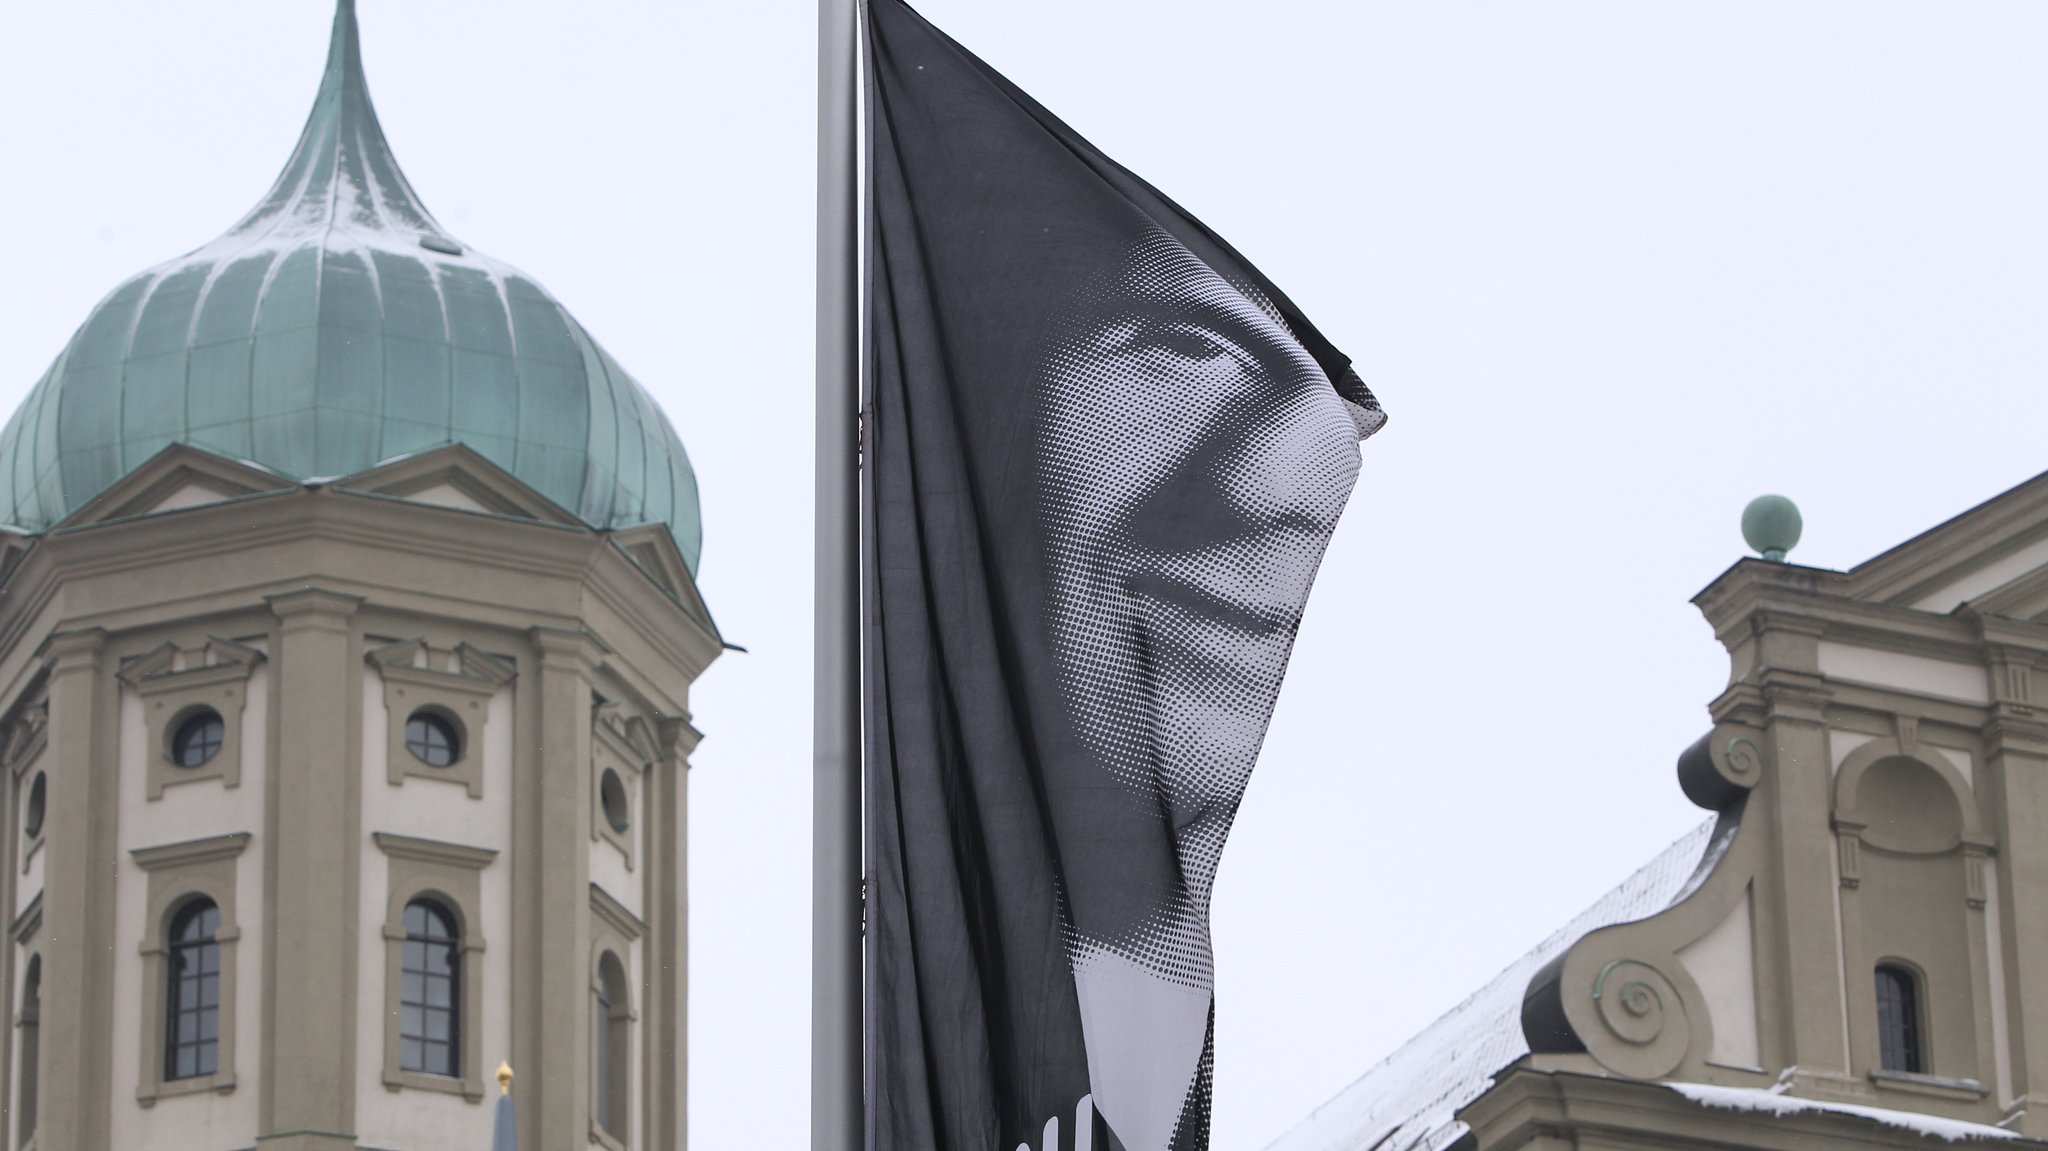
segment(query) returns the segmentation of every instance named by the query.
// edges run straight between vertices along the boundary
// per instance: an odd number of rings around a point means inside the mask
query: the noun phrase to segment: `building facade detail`
[[[2048,663],[2048,475],[2043,475],[1846,572],[1754,559],[1739,561],[1694,599],[1730,658],[1730,682],[1708,708],[1713,727],[1678,757],[1678,784],[1714,820],[1274,1146],[1276,1151],[1430,1151],[1568,1147],[1918,1147],[1937,1137],[2048,1147],[2048,914],[2038,897],[2048,882],[2048,723],[2036,685]]]
[[[686,1135],[687,795],[691,685],[725,647],[696,587],[700,531],[694,474],[678,437],[650,398],[537,283],[446,235],[398,171],[367,97],[352,0],[340,0],[326,75],[299,147],[273,193],[223,240],[127,282],[96,309],[0,438],[0,618],[0,922],[0,1015],[15,1022],[0,1054],[0,1151],[435,1151],[488,1141],[487,1074],[504,1060],[519,1069],[521,1146],[681,1151]]]

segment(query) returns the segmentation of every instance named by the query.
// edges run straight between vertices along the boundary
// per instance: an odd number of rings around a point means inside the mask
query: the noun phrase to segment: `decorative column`
[[[111,736],[114,710],[110,676],[102,665],[106,633],[91,629],[57,632],[47,641],[43,654],[50,672],[44,907],[65,909],[62,918],[45,918],[41,1022],[41,1095],[36,1146],[54,1151],[107,1151],[110,1137],[111,1081],[111,995],[115,946],[114,887],[117,801]]]
[[[266,1071],[260,1124],[264,1151],[354,1151],[356,989],[360,872],[360,659],[350,623],[361,598],[308,586],[266,598],[280,621],[275,654],[278,735],[273,742],[268,812],[269,836],[263,915],[268,969],[264,983]]]
[[[1820,622],[1765,609],[1752,616],[1758,663],[1753,676],[1764,701],[1763,721],[1773,767],[1766,779],[1777,859],[1772,882],[1759,894],[1779,905],[1775,921],[1782,926],[1775,966],[1783,973],[1784,989],[1808,1003],[1837,1004],[1842,990],[1840,943],[1836,930],[1835,832],[1832,826],[1831,767],[1824,711],[1829,692],[1818,666]],[[1861,1097],[1861,1084],[1849,1076],[1849,1053],[1843,1046],[1843,1020],[1836,1011],[1786,1010],[1778,1015],[1776,1061],[1798,1069],[1800,1088],[1818,1093]]]
[[[1982,734],[1986,755],[1985,790],[1999,850],[1990,860],[1968,859],[1966,866],[1995,869],[1997,905],[2002,937],[1992,943],[2003,950],[2011,1057],[2013,1130],[2031,1139],[2048,1139],[2048,907],[2041,906],[2040,893],[2048,889],[2048,702],[2033,689],[2035,651],[2014,641],[2030,626],[1980,618],[1976,622],[1987,643],[1987,661],[1994,697]]]
[[[514,809],[522,812],[523,843],[515,841],[515,851],[526,865],[515,873],[515,1032],[515,1048],[530,1071],[522,1073],[530,1085],[520,1116],[522,1145],[546,1148],[584,1147],[589,1144],[591,1031],[590,831],[592,814],[589,780],[594,699],[590,679],[605,650],[595,638],[580,630],[537,628],[529,633],[536,659],[532,753],[520,780],[530,791],[515,787]]]
[[[702,737],[685,718],[672,718],[659,725],[662,756],[649,774],[645,805],[651,836],[646,918],[649,932],[643,959],[647,988],[646,1011],[647,1091],[646,1144],[655,1151],[682,1151],[687,1142],[687,962],[688,952],[687,811],[688,758]]]

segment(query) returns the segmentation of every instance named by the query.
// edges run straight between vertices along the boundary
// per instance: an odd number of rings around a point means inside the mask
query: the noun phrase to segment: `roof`
[[[1530,1052],[1520,1024],[1524,993],[1538,970],[1594,929],[1647,917],[1677,902],[1713,864],[1732,836],[1732,823],[1716,838],[1716,821],[1709,820],[1696,828],[1383,1061],[1271,1145],[1268,1151],[1442,1151],[1464,1133],[1454,1115],[1492,1086],[1496,1074]]]
[[[129,279],[97,306],[0,434],[0,521],[38,532],[58,524],[170,443],[185,443],[301,479],[354,473],[390,459],[452,443],[465,444],[596,528],[664,523],[693,574],[700,558],[701,528],[695,477],[680,439],[649,395],[532,278],[453,239],[428,212],[396,163],[371,102],[363,71],[354,0],[339,0],[326,72],[298,146],[268,196],[229,232],[198,250]]]

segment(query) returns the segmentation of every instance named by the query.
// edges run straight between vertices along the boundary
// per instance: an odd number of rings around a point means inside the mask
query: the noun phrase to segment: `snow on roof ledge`
[[[1534,974],[1553,958],[1592,930],[1653,915],[1690,891],[1697,878],[1717,864],[1734,829],[1732,822],[1717,838],[1717,821],[1708,819],[1495,978],[1268,1146],[1269,1151],[1441,1151],[1465,1132],[1454,1115],[1493,1086],[1495,1074],[1529,1053],[1521,1022],[1522,1000]]]
[[[1816,1112],[1855,1116],[1872,1120],[1878,1124],[1952,1142],[1971,1140],[2020,1140],[2019,1134],[1995,1126],[1867,1106],[1802,1099],[1784,1094],[1785,1083],[1771,1088],[1740,1088],[1676,1082],[1665,1085],[1696,1103],[1709,1108],[1765,1114],[1777,1117]]]

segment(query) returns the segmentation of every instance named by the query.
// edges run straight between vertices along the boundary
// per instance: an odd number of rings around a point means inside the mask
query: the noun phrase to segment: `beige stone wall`
[[[1546,1074],[1708,1084],[1825,1104],[1980,1124],[2048,1143],[2048,995],[2048,911],[2039,896],[2048,886],[2048,476],[2043,476],[1845,573],[1746,560],[1728,570],[1695,599],[1730,655],[1730,683],[1708,707],[1714,727],[1680,759],[1687,795],[1721,814],[1726,846],[1677,902],[1655,916],[1589,933],[1533,982],[1524,1032],[1538,1037],[1528,1068]],[[1918,1002],[1919,1066],[1884,1065],[1875,974],[1881,963],[1911,972]],[[1733,1130],[1691,1117],[1671,1130]]]
[[[633,990],[631,1151],[681,1151],[686,945],[683,848],[689,684],[721,647],[678,561],[657,578],[472,454],[444,453],[520,517],[377,498],[382,470],[321,490],[292,489],[209,506],[175,482],[184,449],[174,449],[128,482],[173,493],[176,515],[89,524],[31,542],[0,538],[0,550],[27,551],[0,595],[0,753],[17,784],[0,795],[0,831],[11,865],[0,890],[17,930],[0,983],[0,1008],[17,1009],[27,954],[45,954],[40,1151],[341,1151],[476,1146],[488,1136],[490,1072],[507,1057],[521,1070],[521,1145],[580,1146],[590,1139],[589,1082],[595,944],[618,952]],[[393,1082],[386,1063],[393,889],[429,876],[460,897],[473,952],[466,1026],[477,1042],[459,1083]],[[163,911],[196,890],[216,891],[232,921],[232,1061],[209,1083],[152,1084]],[[473,778],[391,771],[391,729],[406,718],[386,704],[391,677],[466,707]],[[234,688],[233,769],[182,773],[163,759],[170,699]],[[594,826],[598,700],[607,723],[637,725],[624,757],[634,817],[624,837]],[[32,852],[19,827],[23,785],[40,770],[51,774],[48,831]],[[50,747],[39,756],[19,754],[24,710],[48,696]],[[11,1116],[19,1077],[20,1028],[0,1050],[0,1110]],[[218,636],[248,671],[238,683],[205,653]],[[427,645],[403,669],[374,657],[415,636]],[[276,481],[253,470],[242,477],[257,492]],[[37,898],[51,918],[30,935]],[[0,1147],[20,1151],[10,1117]]]
[[[472,798],[464,785],[410,774],[399,785],[388,782],[389,727],[407,718],[388,711],[381,674],[367,667],[361,676],[362,710],[363,845],[357,994],[357,1099],[362,1100],[356,1132],[360,1142],[372,1146],[460,1146],[476,1132],[485,1103],[461,1095],[387,1088],[384,1078],[388,950],[383,934],[392,892],[390,859],[369,840],[377,831],[497,851],[501,857],[481,870],[478,914],[484,944],[478,1050],[484,1080],[510,1053],[511,981],[511,869],[503,854],[511,850],[514,716],[513,690],[505,685],[491,694],[481,731],[472,725],[467,734],[482,762],[482,797]]]
[[[146,931],[148,874],[138,867],[124,866],[118,871],[116,921],[112,1080],[107,1087],[114,1146],[135,1151],[186,1151],[195,1147],[252,1145],[258,1132],[257,1101],[261,1074],[261,972],[265,966],[262,900],[265,843],[255,842],[235,860],[239,927],[235,1022],[238,1084],[233,1092],[163,1097],[144,1109],[136,1104],[143,1059],[161,1058],[145,1038],[143,958],[137,949]],[[262,828],[268,773],[270,679],[267,666],[260,665],[247,681],[247,698],[236,734],[243,759],[239,785],[230,789],[214,778],[165,788],[159,798],[149,799],[144,782],[148,757],[162,754],[162,717],[150,716],[136,687],[120,685],[119,782],[119,840],[124,860],[133,850],[233,833],[255,833]]]

